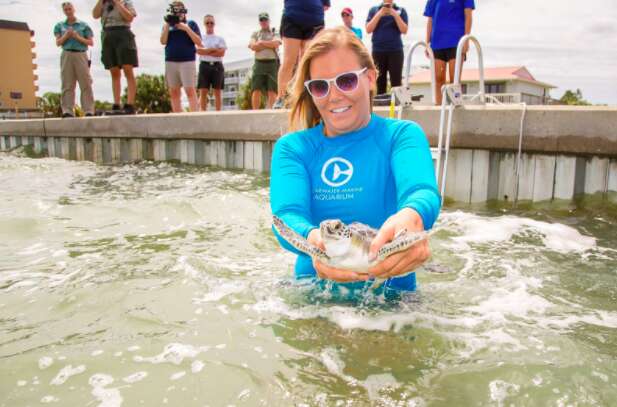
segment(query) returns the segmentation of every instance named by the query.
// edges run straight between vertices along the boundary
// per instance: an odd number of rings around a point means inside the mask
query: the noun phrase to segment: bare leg
[[[302,45],[302,40],[291,38],[283,37],[283,45],[284,49],[283,60],[278,72],[278,97],[283,97],[286,92],[288,84],[293,74],[293,70],[298,60],[298,58]]]
[[[251,99],[252,110],[257,110],[260,108],[261,102],[261,91],[259,90],[255,90],[252,92]]]
[[[115,67],[110,69],[111,76],[112,80],[112,88],[114,104],[120,105],[121,95],[121,68]]]
[[[196,89],[193,87],[189,87],[191,88],[185,88],[185,93],[189,102],[189,107],[191,112],[195,112],[199,111],[199,103],[197,97]]]
[[[222,90],[220,89],[214,89],[215,105],[216,110],[219,111],[222,109]]]
[[[436,99],[435,104],[439,107],[442,103],[442,92],[441,87],[445,84],[446,80],[446,62],[441,60],[435,59],[435,67],[436,95]]]
[[[124,72],[127,83],[127,103],[131,105],[135,105],[136,87],[136,80],[134,75],[133,66],[131,65],[124,65],[122,68]]]
[[[207,111],[208,103],[209,89],[204,88],[199,89],[200,105],[200,110],[203,111]]]
[[[269,91],[268,94],[266,103],[266,107],[267,109],[271,109],[273,105],[276,98],[277,93],[273,91]]]
[[[170,87],[169,89],[170,99],[172,110],[172,112],[177,113],[182,111],[181,104],[181,88],[179,87]]]

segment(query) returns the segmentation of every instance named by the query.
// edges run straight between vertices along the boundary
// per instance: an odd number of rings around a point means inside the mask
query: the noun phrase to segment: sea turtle
[[[320,232],[326,251],[310,244],[307,240],[287,226],[279,217],[273,215],[273,226],[282,238],[297,249],[322,263],[335,268],[351,270],[357,273],[368,274],[368,270],[391,255],[405,250],[428,237],[428,232],[424,231],[414,232],[409,232],[403,229],[396,235],[392,241],[384,245],[378,252],[374,259],[369,258],[370,245],[377,233],[375,229],[367,225],[355,222],[348,225],[337,219],[331,220],[325,220],[320,223]]]

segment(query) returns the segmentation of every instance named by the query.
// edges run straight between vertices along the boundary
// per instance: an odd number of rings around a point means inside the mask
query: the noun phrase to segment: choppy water
[[[149,405],[200,406],[375,405],[380,406],[529,405],[616,405],[617,397],[617,219],[608,213],[463,210],[448,209],[441,217],[442,230],[432,239],[433,262],[453,270],[446,274],[418,273],[420,292],[398,303],[384,303],[377,298],[362,305],[336,302],[290,284],[293,256],[280,249],[270,233],[267,179],[258,175],[165,164],[145,164],[110,167],[52,159],[37,160],[1,155],[0,162],[0,406],[51,405],[126,406]]]

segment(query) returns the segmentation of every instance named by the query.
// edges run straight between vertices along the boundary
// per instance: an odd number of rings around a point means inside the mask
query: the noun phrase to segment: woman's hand
[[[430,256],[430,251],[427,239],[415,244],[407,250],[392,255],[368,270],[372,276],[380,278],[389,278],[410,272],[425,262]],[[416,211],[410,208],[404,208],[387,219],[372,242],[370,252],[372,257],[376,257],[378,251],[382,246],[391,241],[398,232],[404,229],[410,232],[420,231],[424,230],[422,218]]]
[[[360,274],[350,270],[343,270],[330,267],[314,259],[313,262],[313,266],[317,272],[319,278],[331,280],[342,283],[360,281],[366,281],[370,276],[366,274]],[[309,234],[307,240],[309,243],[325,251],[325,246],[323,243],[319,229],[313,229]]]

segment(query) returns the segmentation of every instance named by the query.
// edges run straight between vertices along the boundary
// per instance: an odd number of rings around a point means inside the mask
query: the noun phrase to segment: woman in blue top
[[[380,230],[370,247],[373,254],[400,230],[414,231],[431,228],[439,213],[440,203],[429,146],[423,131],[416,123],[382,118],[371,113],[377,72],[372,58],[360,40],[344,26],[322,31],[309,45],[299,65],[292,89],[289,125],[292,132],[279,139],[274,148],[271,171],[271,211],[315,246],[324,247],[317,227],[322,220],[336,218],[348,223],[358,221]],[[415,273],[397,277],[418,267],[430,256],[427,241],[391,256],[370,270],[373,277],[388,278],[386,288],[411,291],[415,289]],[[368,277],[351,271],[328,267],[297,251],[279,238],[284,247],[298,254],[295,270],[296,278],[315,277],[346,283],[364,281]]]
[[[433,51],[435,59],[435,77],[437,93],[436,104],[441,105],[442,101],[441,88],[446,82],[446,64],[448,68],[450,84],[454,82],[455,62],[458,43],[464,35],[470,34],[472,25],[472,12],[475,7],[474,0],[428,0],[425,9],[424,14],[428,19],[426,33],[426,41]],[[469,43],[465,43],[463,50],[463,59],[465,59]]]

